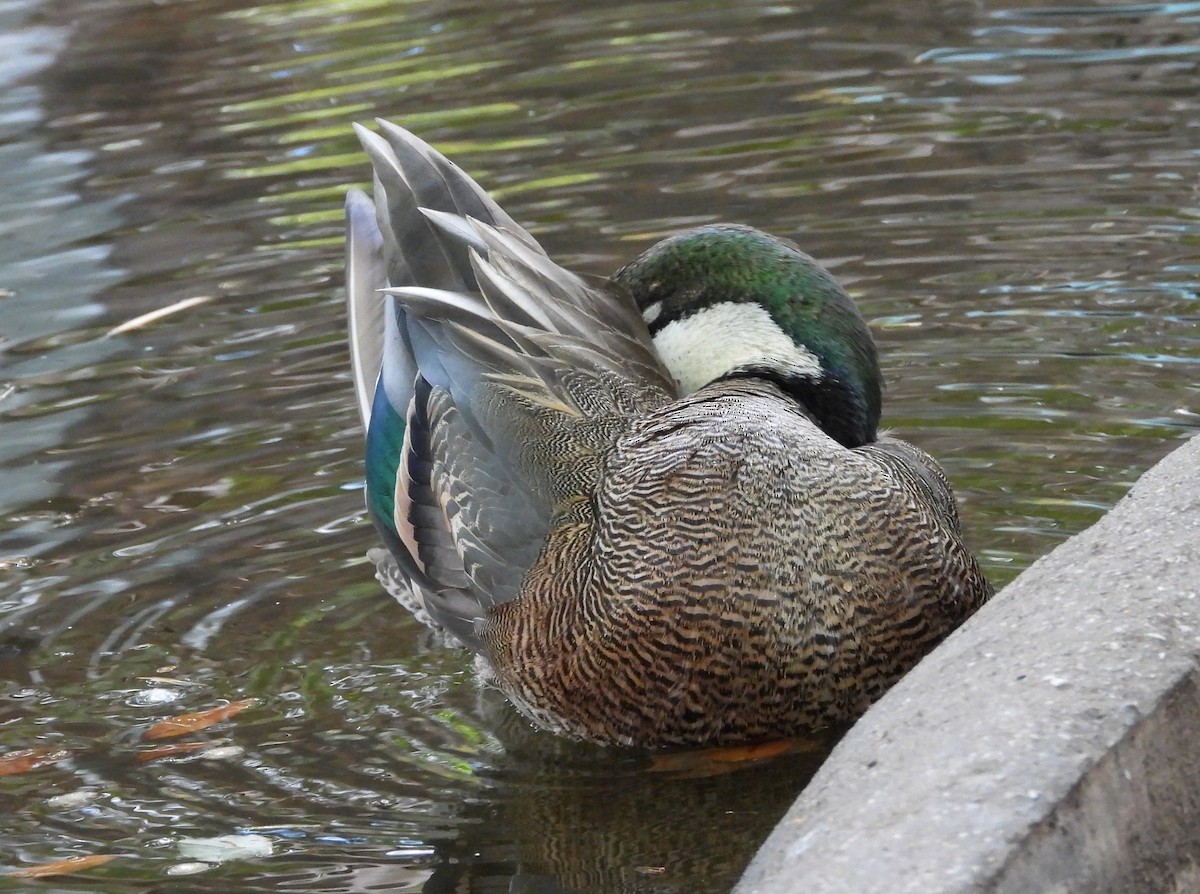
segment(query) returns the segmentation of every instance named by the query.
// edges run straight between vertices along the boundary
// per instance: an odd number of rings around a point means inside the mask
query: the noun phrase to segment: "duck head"
[[[875,343],[857,307],[832,276],[793,244],[749,227],[713,224],[664,239],[614,275],[611,283],[633,296],[649,328],[659,354],[686,395],[711,382],[739,377],[767,378],[796,400],[826,433],[849,448],[875,441],[880,411],[880,374]]]

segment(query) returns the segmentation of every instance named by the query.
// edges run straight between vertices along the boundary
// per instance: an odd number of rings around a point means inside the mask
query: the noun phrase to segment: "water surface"
[[[369,175],[348,123],[384,114],[425,136],[475,174],[560,262],[604,275],[666,232],[711,220],[735,220],[795,238],[846,282],[875,330],[886,373],[885,424],[941,458],[959,493],[970,541],[998,585],[1095,518],[1200,421],[1200,149],[1200,4],[870,3],[614,3],[290,2],[277,4],[8,1],[0,7],[0,754],[38,748],[25,771],[0,777],[0,865],[15,867],[76,855],[119,854],[114,862],[53,883],[57,890],[724,892],[820,758],[805,754],[725,775],[649,769],[644,758],[570,747],[530,732],[474,687],[467,658],[436,646],[381,593],[362,554],[377,541],[361,509],[361,433],[349,383],[341,293],[341,196]],[[162,743],[142,735],[160,718],[249,698],[257,703],[219,725]],[[188,857],[180,842],[231,834],[267,838],[272,853],[207,866]],[[143,313],[174,306],[176,313],[120,331]]]

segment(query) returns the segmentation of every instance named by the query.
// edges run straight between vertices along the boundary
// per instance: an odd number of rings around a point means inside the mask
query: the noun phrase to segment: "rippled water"
[[[434,646],[379,590],[362,555],[376,540],[361,507],[360,431],[348,376],[340,291],[342,194],[368,172],[347,124],[379,113],[408,125],[462,162],[563,262],[604,274],[666,232],[703,221],[736,220],[796,238],[849,285],[873,325],[888,375],[884,422],[942,459],[961,496],[971,540],[999,584],[1099,515],[1149,466],[1200,423],[1200,99],[1200,2],[1049,7],[1026,3],[616,3],[285,2],[280,4],[0,1],[0,754],[42,748],[0,780],[0,865],[15,867],[75,855],[118,854],[116,861],[55,882],[56,890],[473,891],[726,891],[820,757],[817,753],[715,777],[648,767],[645,757],[580,750],[529,732],[474,687],[466,657]],[[224,723],[162,743],[142,736],[157,719],[248,698],[257,703]],[[272,854],[198,865],[180,842],[236,833],[265,837]],[[121,332],[122,324],[164,306],[176,312]]]

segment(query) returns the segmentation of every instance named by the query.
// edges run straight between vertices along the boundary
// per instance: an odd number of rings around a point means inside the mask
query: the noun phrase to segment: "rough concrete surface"
[[[755,857],[734,894],[880,894],[994,892],[1000,894],[1200,891],[1200,436],[1185,444],[1144,475],[1111,513],[1031,566],[898,684],[849,732]]]

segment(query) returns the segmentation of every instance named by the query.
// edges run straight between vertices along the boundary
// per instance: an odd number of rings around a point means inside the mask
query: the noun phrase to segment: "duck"
[[[716,746],[777,740],[848,724],[993,595],[988,581],[963,539],[956,500],[942,467],[922,449],[879,430],[882,379],[875,341],[857,306],[833,276],[794,243],[741,224],[710,224],[666,237],[603,281],[566,271],[463,170],[413,133],[381,118],[376,129],[353,125],[373,171],[373,197],[352,188],[346,198],[346,284],[352,376],[365,434],[365,501],[383,546],[370,552],[386,588],[422,622],[476,655],[482,675],[535,727],[588,743],[653,749]]]

